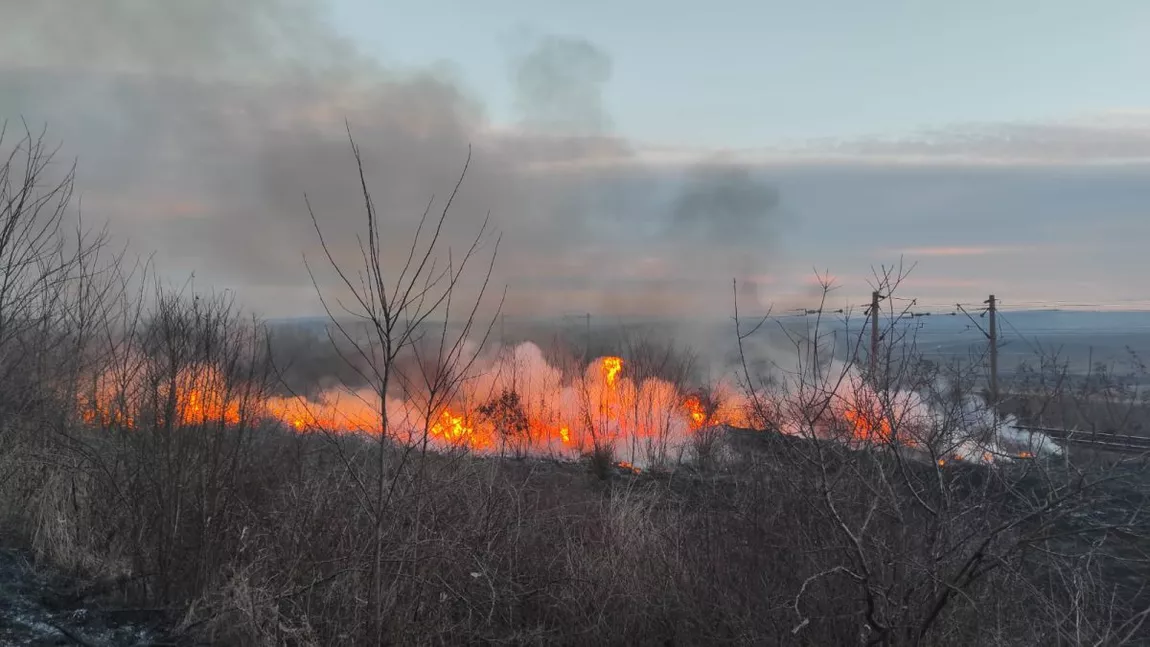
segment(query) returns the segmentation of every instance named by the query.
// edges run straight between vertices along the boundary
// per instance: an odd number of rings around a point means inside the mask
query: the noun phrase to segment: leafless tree
[[[449,214],[470,164],[470,153],[454,189],[437,214],[433,215],[434,198],[427,203],[397,275],[388,275],[383,227],[367,182],[364,158],[348,130],[363,199],[366,231],[359,241],[357,269],[337,257],[310,202],[308,208],[326,259],[350,296],[348,304],[328,298],[313,272],[311,276],[335,331],[334,336],[347,343],[361,360],[379,410],[379,428],[376,463],[372,474],[354,473],[373,519],[368,597],[370,642],[381,643],[385,640],[384,599],[385,574],[384,531],[393,497],[413,456],[426,457],[438,416],[457,395],[464,378],[490,335],[499,314],[497,309],[485,327],[478,319],[497,254],[499,237],[491,238],[486,217],[463,255],[455,256],[442,242]],[[466,303],[459,303],[458,288],[486,243],[493,243],[477,294]],[[416,421],[408,419],[397,425],[401,414],[389,404],[389,397],[396,392],[415,405]],[[420,491],[425,463],[419,459],[411,486]],[[398,462],[389,466],[389,444],[397,441],[402,448]],[[401,361],[407,356],[414,359],[415,370],[404,368]],[[361,336],[347,320],[349,316],[367,331]],[[409,433],[413,423],[417,433]]]
[[[961,392],[942,387],[938,373],[923,370],[915,355],[913,320],[906,305],[890,307],[883,325],[881,360],[876,376],[856,365],[865,325],[840,350],[835,347],[847,325],[831,326],[817,319],[807,335],[788,334],[796,361],[785,369],[776,363],[773,381],[752,372],[747,343],[769,320],[746,326],[740,321],[736,302],[736,328],[743,361],[743,384],[759,420],[775,421],[797,441],[782,444],[778,467],[790,476],[781,482],[788,498],[804,501],[810,513],[803,525],[823,532],[805,532],[812,558],[794,567],[804,574],[792,600],[796,638],[806,632],[813,639],[859,640],[867,644],[984,643],[997,633],[1007,644],[1019,640],[1021,627],[1003,616],[1004,608],[1028,609],[1044,623],[1025,630],[1039,641],[1108,644],[1129,632],[1141,615],[1106,618],[1097,614],[1106,593],[1097,577],[1098,546],[1122,534],[1143,534],[1137,511],[1104,521],[1081,521],[1105,501],[1113,505],[1112,485],[1130,477],[1113,469],[1091,469],[1041,455],[1042,447],[1002,448],[999,415]],[[877,272],[875,288],[891,303],[905,272],[899,269]],[[850,588],[857,603],[837,602],[828,580]],[[997,626],[978,629],[966,618],[996,618]],[[993,466],[979,467],[954,458],[962,450],[964,460],[994,459]]]

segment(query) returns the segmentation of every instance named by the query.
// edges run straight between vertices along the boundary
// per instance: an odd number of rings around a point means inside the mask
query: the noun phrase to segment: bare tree
[[[485,327],[477,321],[497,254],[499,237],[495,237],[477,294],[468,302],[460,304],[456,292],[484,244],[490,240],[487,217],[462,255],[456,256],[442,244],[447,218],[470,165],[470,153],[454,189],[436,216],[432,214],[434,198],[426,205],[398,274],[389,275],[382,241],[383,227],[367,184],[364,159],[348,129],[364,204],[366,232],[359,240],[358,270],[337,258],[309,201],[308,208],[326,258],[350,296],[349,304],[327,298],[314,272],[311,276],[335,331],[333,335],[345,342],[359,358],[379,410],[376,464],[371,474],[354,473],[373,520],[368,598],[370,642],[384,643],[384,531],[391,503],[413,454],[425,457],[440,415],[455,396],[496,323],[498,308]],[[417,421],[399,419],[412,413],[395,411],[388,401],[394,391],[416,406]],[[411,485],[419,494],[425,462],[419,460]],[[388,446],[396,441],[402,448],[398,461],[390,466]],[[361,336],[345,319],[349,316],[367,331]],[[415,368],[404,368],[404,357],[413,357]]]
[[[1025,630],[1041,642],[1125,641],[1141,615],[1112,614],[1112,624],[1096,612],[1106,592],[1097,578],[1099,540],[1115,541],[1115,532],[1143,534],[1136,509],[1121,519],[1082,521],[1116,495],[1109,485],[1130,479],[1110,465],[1100,470],[1041,455],[1050,446],[1007,446],[999,416],[915,361],[914,329],[907,305],[890,306],[883,329],[880,370],[872,377],[856,367],[863,330],[837,350],[841,333],[852,327],[827,325],[818,319],[807,335],[788,334],[797,361],[785,369],[775,363],[776,380],[752,373],[747,342],[768,320],[744,328],[736,303],[736,329],[743,362],[743,384],[759,420],[769,420],[797,440],[780,445],[779,468],[787,473],[785,497],[806,502],[810,561],[794,564],[802,578],[791,603],[795,617],[794,636],[812,632],[809,639],[857,640],[876,645],[983,642],[996,631],[1013,644],[1023,627],[1002,616],[1003,608],[1031,609],[1048,623]],[[894,292],[906,274],[901,268],[877,272],[875,286],[892,305]],[[966,620],[973,615],[998,620],[995,630],[982,634]],[[857,602],[837,601],[828,580],[849,588]],[[824,304],[832,286],[824,282]]]

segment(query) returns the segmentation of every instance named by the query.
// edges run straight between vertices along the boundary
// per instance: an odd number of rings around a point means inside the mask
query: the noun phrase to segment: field
[[[880,314],[882,356],[866,357],[841,323],[785,315],[758,327],[736,313],[735,322],[583,320],[584,326],[505,321],[483,298],[491,260],[448,255],[434,237],[414,240],[407,266],[390,273],[372,248],[335,273],[348,278],[340,295],[354,316],[268,324],[245,314],[231,296],[169,286],[111,253],[101,232],[60,235],[70,193],[67,179],[53,191],[33,182],[7,187],[28,199],[0,202],[0,265],[6,274],[0,304],[0,635],[11,642],[267,645],[394,644],[774,644],[969,645],[1146,644],[1147,483],[1144,457],[1059,446],[1041,435],[1018,433],[986,399],[986,366],[967,330],[922,328],[920,319]],[[1066,346],[1042,324],[1025,336],[1024,313],[1010,313],[1016,343],[1035,346],[1034,364],[1003,363],[1003,393],[1023,421],[1133,432],[1142,409],[1125,418],[1106,406],[1137,401],[1142,372],[1136,361],[1124,367],[1077,345],[1071,362],[1041,348]],[[1106,354],[1136,338],[1107,328]],[[28,139],[28,168],[41,169],[35,139]],[[462,273],[477,266],[482,280],[466,283]],[[364,222],[373,235],[379,223],[369,207]],[[887,277],[880,289],[893,295],[899,277]],[[1094,340],[1089,323],[1076,339]]]

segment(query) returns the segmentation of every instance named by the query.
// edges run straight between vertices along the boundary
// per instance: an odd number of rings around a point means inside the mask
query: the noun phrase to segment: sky
[[[604,98],[618,131],[643,142],[703,147],[743,148],[829,137],[899,136],[921,129],[975,122],[1055,121],[1073,117],[1150,106],[1150,87],[1141,82],[1150,53],[1150,6],[1136,0],[1113,0],[1100,7],[1073,0],[975,0],[960,3],[881,0],[863,3],[846,0],[803,2],[720,0],[705,3],[655,0],[561,2],[528,0],[387,2],[341,0],[336,5],[337,25],[376,57],[416,65],[438,62],[456,69],[469,85],[480,90],[496,122],[516,118],[508,61],[531,33],[572,35],[589,40],[611,56],[613,73]]]
[[[834,305],[865,303],[876,267],[914,267],[898,291],[927,309],[981,301],[994,292],[1006,307],[1150,307],[1141,278],[1149,274],[1150,146],[1150,6],[1140,2],[893,2],[583,2],[299,0],[89,0],[0,0],[7,19],[0,27],[0,117],[46,127],[62,158],[78,160],[76,191],[88,222],[103,220],[172,282],[194,273],[197,286],[233,290],[251,310],[272,317],[319,313],[313,280],[337,294],[307,208],[310,204],[338,262],[354,265],[364,221],[347,126],[362,151],[368,183],[385,230],[386,259],[400,259],[427,201],[439,210],[472,152],[444,239],[458,254],[486,217],[501,237],[492,282],[507,289],[506,312],[513,316],[560,316],[573,313],[728,316],[733,304],[732,280],[738,280],[743,309],[810,307],[818,297],[817,275],[835,278]]]

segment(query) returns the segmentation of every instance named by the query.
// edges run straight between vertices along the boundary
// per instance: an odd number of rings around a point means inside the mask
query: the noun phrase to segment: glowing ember
[[[640,474],[642,470],[639,468],[635,467],[632,463],[624,461],[619,461],[616,465],[619,469],[630,471],[635,474]]]

